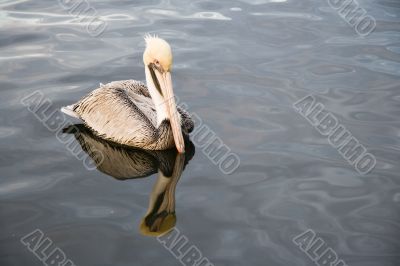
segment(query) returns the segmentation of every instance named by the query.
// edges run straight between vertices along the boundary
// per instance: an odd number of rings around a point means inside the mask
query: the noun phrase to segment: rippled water
[[[88,1],[108,25],[103,34],[95,38],[85,30],[85,24],[55,1],[35,0],[0,1],[0,86],[1,90],[0,159],[0,240],[0,265],[43,265],[22,243],[19,238],[38,228],[77,265],[179,265],[178,261],[155,238],[140,234],[139,226],[146,212],[157,175],[149,170],[150,177],[122,181],[111,177],[104,169],[90,171],[20,102],[23,97],[38,90],[51,100],[55,109],[74,102],[103,82],[133,78],[144,80],[142,57],[144,33],[154,33],[168,40],[173,47],[175,92],[241,159],[240,167],[230,176],[222,174],[199,147],[180,178],[175,195],[176,227],[215,265],[314,265],[312,261],[292,243],[292,238],[308,228],[312,229],[349,265],[400,265],[400,183],[399,178],[400,140],[400,44],[400,3],[396,0],[357,0],[377,22],[377,30],[363,39],[325,1],[265,0],[205,1]],[[314,94],[377,159],[376,168],[366,176],[359,175],[292,106],[294,102],[310,93]]]

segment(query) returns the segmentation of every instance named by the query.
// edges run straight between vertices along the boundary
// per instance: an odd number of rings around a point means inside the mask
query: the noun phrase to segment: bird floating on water
[[[60,109],[67,115],[81,119],[99,137],[121,144],[148,150],[163,150],[175,147],[182,154],[185,150],[184,138],[193,130],[194,124],[189,114],[184,110],[176,106],[171,76],[171,70],[173,58],[170,45],[164,40],[155,36],[145,36],[146,46],[143,56],[147,86],[140,81],[132,80],[115,81],[104,85],[100,83],[100,87],[94,90],[76,103]]]

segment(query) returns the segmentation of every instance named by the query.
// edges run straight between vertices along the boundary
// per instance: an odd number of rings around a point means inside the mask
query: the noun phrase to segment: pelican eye
[[[157,60],[156,60],[152,63],[150,63],[150,66],[157,70],[161,73],[164,73],[164,71],[162,67],[160,62]]]

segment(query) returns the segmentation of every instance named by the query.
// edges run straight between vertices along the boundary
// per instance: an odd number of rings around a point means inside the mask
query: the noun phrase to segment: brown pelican
[[[176,106],[171,78],[172,52],[170,46],[165,40],[149,35],[145,37],[146,45],[143,57],[147,87],[142,83],[134,80],[115,81],[104,85],[100,84],[100,88],[96,89],[74,104],[62,108],[61,110],[68,115],[79,118],[100,137],[121,144],[149,150],[166,150],[175,146],[180,154],[185,151],[183,135],[187,136],[193,129],[194,125],[188,113],[182,109]]]
[[[98,170],[119,180],[127,180],[146,177],[156,173],[158,176],[151,192],[147,211],[143,218],[139,227],[139,231],[144,235],[151,236],[157,236],[166,233],[174,228],[176,222],[175,205],[175,191],[177,183],[185,167],[195,153],[194,146],[190,141],[186,142],[186,150],[185,154],[177,153],[177,150],[156,151],[136,149],[116,144],[102,139],[95,135],[91,130],[81,124],[79,125],[73,125],[64,129],[64,133],[72,133],[78,141],[82,148],[94,161]],[[95,156],[100,153],[104,156]]]

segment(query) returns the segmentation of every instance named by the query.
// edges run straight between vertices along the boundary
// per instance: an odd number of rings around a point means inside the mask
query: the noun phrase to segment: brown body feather
[[[115,81],[101,86],[90,93],[72,106],[73,111],[83,120],[85,124],[93,130],[95,134],[105,139],[125,145],[152,150],[162,150],[174,147],[174,141],[172,131],[169,120],[164,120],[157,128],[157,116],[154,105],[147,88],[143,83],[133,80],[125,80],[123,81]],[[186,135],[193,130],[194,125],[188,113],[178,107],[183,133]]]

